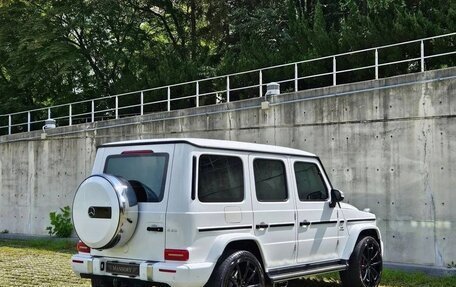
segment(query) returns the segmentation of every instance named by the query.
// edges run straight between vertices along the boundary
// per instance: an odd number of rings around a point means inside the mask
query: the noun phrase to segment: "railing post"
[[[167,88],[167,110],[170,111],[171,111],[171,89],[169,85]]]
[[[336,86],[337,84],[337,73],[336,58],[337,57],[333,56],[333,85]]]
[[[27,131],[30,132],[31,126],[31,114],[29,110],[27,113]]]
[[[94,122],[95,120],[95,104],[93,99],[91,102],[91,122]]]
[[[230,102],[230,81],[229,76],[227,76],[226,81],[226,94],[227,96],[226,101],[229,102]]]
[[[299,91],[298,90],[298,76],[299,78],[298,71],[298,66],[296,62],[294,65],[294,75],[295,73],[294,80],[295,92]]]
[[[262,70],[260,70],[259,73],[259,97],[262,97],[263,95],[263,79]]]
[[[420,52],[421,58],[421,72],[424,72],[425,70],[424,53],[424,42],[422,39],[420,42],[420,50],[421,54]]]
[[[69,126],[72,126],[72,104],[69,104]]]
[[[378,64],[379,64],[378,54],[378,50],[376,47],[375,52],[375,79],[378,80],[379,78],[379,68]]]
[[[196,107],[199,107],[199,81],[196,81]]]
[[[140,115],[142,116],[144,113],[144,95],[143,91],[141,91],[140,96]]]
[[[119,107],[118,96],[116,96],[115,99],[115,119],[118,119],[119,117]]]
[[[8,135],[11,135],[12,125],[12,119],[11,115],[8,115]]]

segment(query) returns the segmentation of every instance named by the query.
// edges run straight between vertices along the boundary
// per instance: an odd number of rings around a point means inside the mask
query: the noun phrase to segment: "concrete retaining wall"
[[[346,192],[346,200],[360,208],[369,207],[378,217],[385,245],[385,259],[394,262],[439,266],[444,266],[456,260],[456,210],[455,206],[456,166],[456,69],[452,68],[379,80],[281,95],[271,99],[270,109],[261,110],[261,98],[219,105],[142,116],[55,129],[48,132],[46,139],[41,139],[40,131],[0,137],[0,231],[7,229],[10,233],[45,234],[49,212],[71,204],[74,192],[78,185],[90,172],[97,144],[118,140],[169,137],[202,137],[274,144],[303,149],[320,155],[334,186]]]

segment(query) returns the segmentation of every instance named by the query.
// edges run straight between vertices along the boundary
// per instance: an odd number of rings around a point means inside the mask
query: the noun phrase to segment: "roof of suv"
[[[312,157],[315,157],[316,155],[302,150],[278,146],[244,142],[221,140],[194,138],[166,138],[162,139],[158,139],[136,140],[107,143],[98,147],[127,146],[170,143],[187,143],[199,147],[217,149],[221,149],[256,152],[269,153],[293,155]]]

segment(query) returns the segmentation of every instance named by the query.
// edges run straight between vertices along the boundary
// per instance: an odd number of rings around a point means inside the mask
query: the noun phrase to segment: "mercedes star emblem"
[[[88,214],[90,218],[93,218],[95,216],[96,212],[95,208],[93,207],[89,207]]]

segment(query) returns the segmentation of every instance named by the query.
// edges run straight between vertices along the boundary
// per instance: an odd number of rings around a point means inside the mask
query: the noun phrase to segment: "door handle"
[[[309,226],[311,223],[309,221],[305,220],[301,222],[300,223],[301,228],[303,226]]]
[[[264,223],[261,223],[256,225],[256,229],[265,229],[269,227],[269,225]]]
[[[163,227],[151,226],[149,227],[147,227],[147,231],[159,232],[163,232]]]

